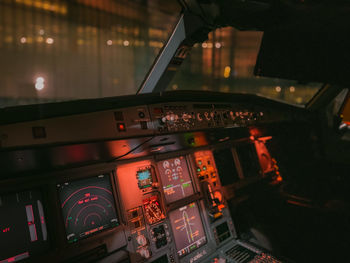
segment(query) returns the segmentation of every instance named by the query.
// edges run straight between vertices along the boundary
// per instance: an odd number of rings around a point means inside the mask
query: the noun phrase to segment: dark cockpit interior
[[[0,53],[5,62],[0,62],[0,155],[0,263],[19,262],[183,263],[314,262],[346,262],[350,245],[350,96],[348,84],[350,53],[346,31],[350,26],[346,18],[350,5],[345,1],[269,1],[183,0],[166,3],[154,0],[127,1],[121,0],[90,1],[2,0],[0,5]],[[126,76],[131,64],[135,65],[133,75]],[[253,57],[249,50],[257,45],[259,49]],[[22,72],[23,82],[16,79]],[[28,76],[32,83],[23,84]],[[247,78],[246,71],[256,76]]]

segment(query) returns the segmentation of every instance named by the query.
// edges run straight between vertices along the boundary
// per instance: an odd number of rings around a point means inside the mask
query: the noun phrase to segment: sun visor
[[[350,27],[349,12],[331,12],[326,15],[314,13],[295,17],[295,22],[290,22],[286,25],[277,26],[271,29],[265,30],[255,68],[255,74],[259,76],[272,77],[297,80],[308,82],[322,82],[341,85],[349,83],[350,69],[350,36],[349,38]]]

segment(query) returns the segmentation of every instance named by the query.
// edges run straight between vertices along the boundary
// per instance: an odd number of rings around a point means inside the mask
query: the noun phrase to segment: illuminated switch
[[[125,132],[126,131],[126,127],[124,123],[117,123],[117,128],[119,132]]]

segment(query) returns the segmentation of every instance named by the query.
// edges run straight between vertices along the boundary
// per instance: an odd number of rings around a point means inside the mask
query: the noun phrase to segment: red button
[[[117,123],[117,128],[119,132],[125,132],[126,131],[126,127],[124,123]]]

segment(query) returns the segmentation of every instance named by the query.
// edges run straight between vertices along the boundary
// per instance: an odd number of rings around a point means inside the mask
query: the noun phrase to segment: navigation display
[[[157,163],[157,164],[161,179],[165,196],[166,202],[169,203],[182,199],[191,195],[194,193],[192,182],[190,178],[188,167],[185,159],[182,155],[181,157],[165,160]]]
[[[58,184],[57,187],[61,204],[62,213],[66,230],[67,238],[69,243],[75,242],[82,238],[89,236],[97,232],[119,225],[119,221],[117,217],[116,209],[112,192],[109,175],[108,174],[86,179],[64,183],[65,184]]]
[[[29,191],[0,196],[0,263],[14,262],[28,258],[33,255],[41,253],[49,248],[48,236],[47,231],[41,192],[36,190]]]
[[[181,257],[186,255],[205,244],[206,242],[206,238],[202,222],[200,216],[198,208],[196,203],[192,203],[173,211],[169,213],[169,216],[177,250],[177,254]]]

